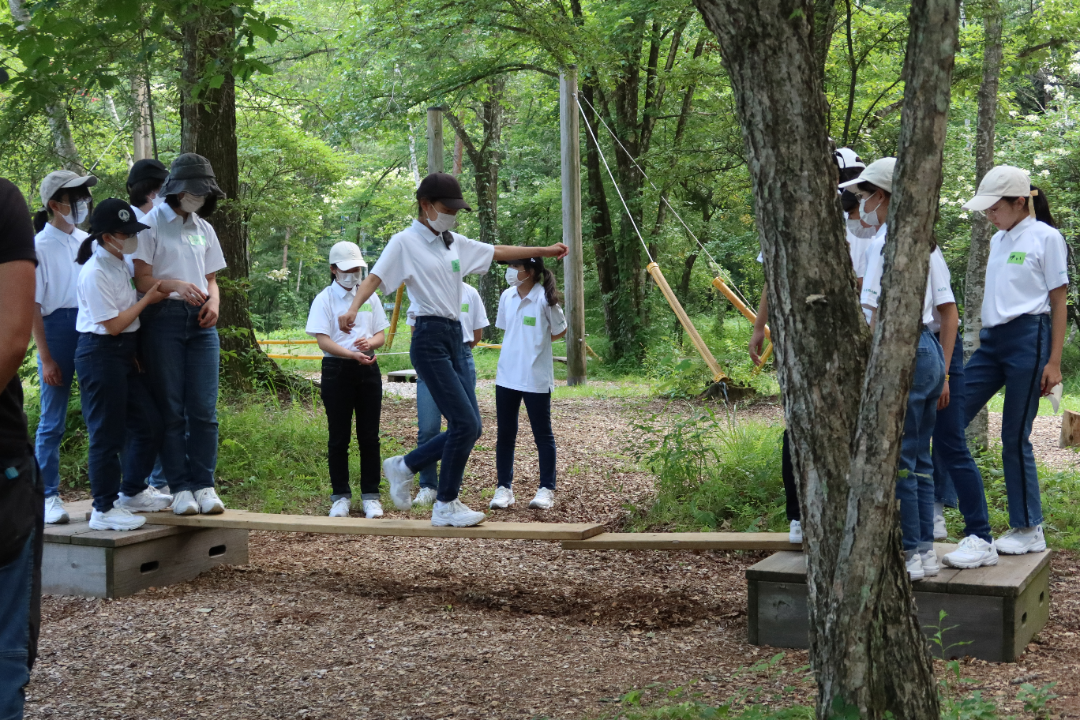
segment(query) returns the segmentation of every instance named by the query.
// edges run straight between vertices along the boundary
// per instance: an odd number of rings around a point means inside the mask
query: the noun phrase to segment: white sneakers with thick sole
[[[341,497],[333,502],[332,506],[329,512],[329,517],[340,518],[349,517],[351,508],[351,499],[348,497]]]
[[[1032,527],[1011,529],[995,541],[997,553],[1009,555],[1019,555],[1045,551],[1047,547],[1041,525]]]
[[[528,508],[543,510],[551,509],[554,505],[555,501],[554,491],[548,488],[541,487],[529,504]]]
[[[921,556],[918,552],[912,551],[912,556],[906,561],[906,566],[909,577],[912,582],[923,580],[925,576],[924,570],[922,565]]]
[[[168,509],[171,504],[171,497],[163,496],[157,493],[153,493],[147,488],[133,496],[128,496],[122,493],[114,505],[134,513],[144,513],[159,512]]]
[[[147,518],[136,515],[125,509],[115,506],[104,513],[96,509],[92,510],[89,526],[92,530],[126,531],[137,529],[145,524]]]
[[[404,456],[394,456],[384,461],[383,466],[384,474],[389,483],[391,500],[398,510],[409,510],[412,505],[411,493],[414,473],[405,465]]]
[[[789,526],[789,542],[792,544],[801,544],[803,541],[803,533],[800,520],[791,520]]]
[[[450,502],[435,502],[432,515],[432,525],[440,527],[450,526],[455,527],[469,527],[477,525],[484,521],[486,516],[483,512],[473,511],[456,499]]]
[[[412,502],[413,507],[432,505],[437,499],[437,490],[433,488],[422,487]]]
[[[362,500],[362,507],[366,519],[374,519],[383,517],[384,513],[380,501],[375,499]]]
[[[489,509],[506,509],[515,503],[515,499],[511,488],[499,486],[497,487],[494,495],[489,504]]]
[[[933,577],[938,575],[940,571],[940,566],[935,549],[931,548],[924,552],[920,553],[920,556],[924,577]]]
[[[64,506],[63,502],[59,496],[52,496],[45,499],[45,524],[64,524],[69,522],[69,516]]]
[[[173,512],[177,515],[212,514],[221,514],[224,510],[224,505],[217,495],[215,489],[211,487],[198,490],[194,492],[184,490],[175,494],[172,505]]]
[[[942,561],[945,566],[960,569],[971,569],[979,567],[996,565],[998,561],[998,554],[994,543],[986,541],[974,535],[962,539],[956,550],[943,556]]]

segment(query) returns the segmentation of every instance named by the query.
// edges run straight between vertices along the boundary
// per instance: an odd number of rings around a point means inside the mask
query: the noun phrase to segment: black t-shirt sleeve
[[[8,180],[0,178],[0,264],[18,260],[28,260],[36,263],[34,244],[34,231],[29,211],[25,199],[17,187]]]

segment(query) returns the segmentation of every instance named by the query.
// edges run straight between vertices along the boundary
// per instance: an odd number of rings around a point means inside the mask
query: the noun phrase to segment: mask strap
[[[1029,217],[1035,218],[1034,197],[1038,195],[1038,190],[1031,190],[1029,196],[1028,203]]]

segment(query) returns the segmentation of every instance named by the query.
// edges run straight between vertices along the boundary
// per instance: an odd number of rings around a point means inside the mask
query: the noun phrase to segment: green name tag
[[[195,246],[206,246],[206,237],[201,234],[194,234],[189,236],[188,234],[187,239],[190,245]]]
[[[462,303],[461,306],[461,312],[465,313],[469,312],[469,304],[467,303]]]
[[[133,290],[136,289],[136,285],[133,278],[130,278],[129,281]]]
[[[370,303],[365,303],[360,307],[360,311],[371,311],[372,307]]]
[[[451,261],[452,272],[460,272],[460,264],[459,260],[455,259]]]
[[[1007,264],[1015,264],[1020,265],[1024,264],[1027,253],[1023,252],[1011,252],[1008,258]]]
[[[523,316],[523,324],[527,326],[536,326],[536,317],[532,316]]]

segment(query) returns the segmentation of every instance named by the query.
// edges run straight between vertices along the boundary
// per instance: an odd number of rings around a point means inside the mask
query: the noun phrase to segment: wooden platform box
[[[1049,613],[1049,583],[1051,551],[1019,556],[1000,555],[999,565],[969,570],[959,570],[942,567],[940,575],[914,583],[919,620],[925,634],[930,637],[937,631],[940,610],[948,614],[940,626],[951,629],[944,634],[947,657],[969,656],[993,662],[1015,662],[1028,643],[1047,622]],[[779,552],[747,569],[748,593],[748,637],[750,644],[789,648],[808,648],[809,619],[807,596],[805,556],[795,552]],[[939,558],[955,549],[955,545],[936,544]],[[936,655],[941,651],[935,647],[932,652]]]
[[[220,564],[246,564],[248,560],[248,532],[244,530],[216,528],[200,529],[148,524],[137,530],[121,532],[91,530],[87,521],[81,520],[62,525],[46,526],[44,541],[42,591],[47,594],[108,598],[123,597],[149,587],[160,587],[191,580],[203,572]]]

